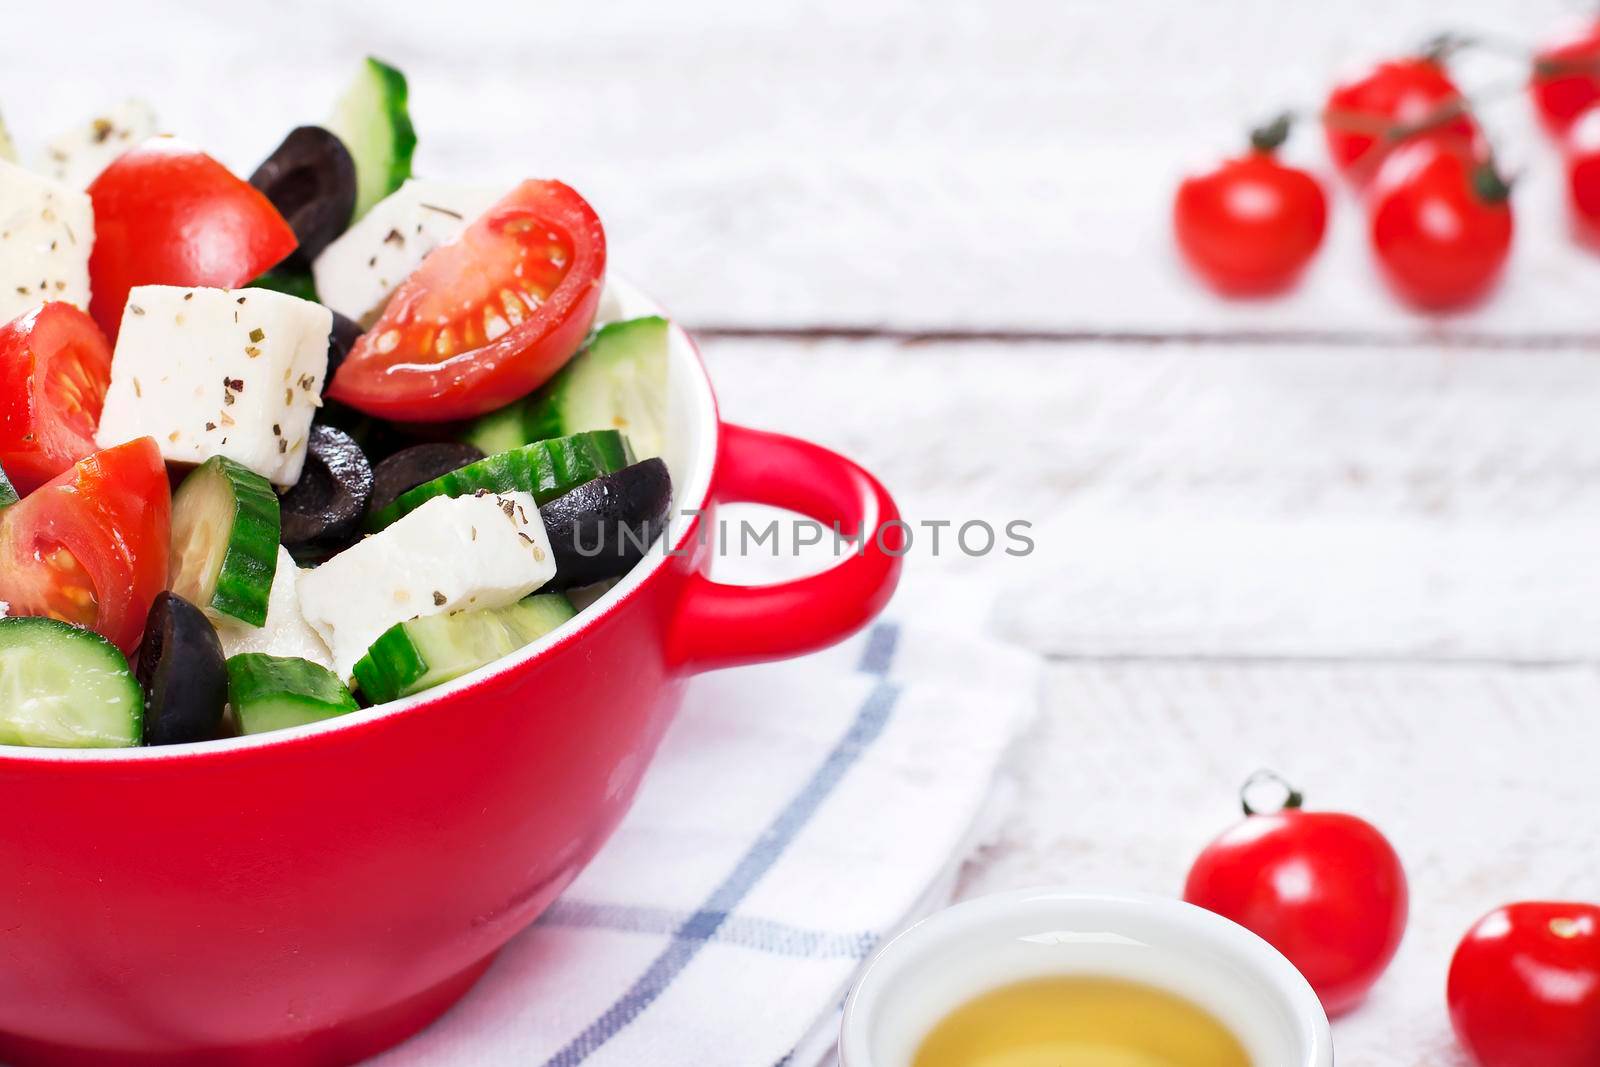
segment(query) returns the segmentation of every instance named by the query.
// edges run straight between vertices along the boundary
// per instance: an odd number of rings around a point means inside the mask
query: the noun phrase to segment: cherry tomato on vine
[[[1495,909],[1471,928],[1456,950],[1448,975],[1447,1000],[1455,1034],[1481,1067],[1592,1067],[1600,1062],[1600,907],[1582,903],[1522,902]]]
[[[1536,53],[1530,88],[1536,108],[1547,129],[1559,136],[1586,110],[1600,101],[1600,20],[1584,26]]]
[[[1432,310],[1459,307],[1483,297],[1495,284],[1509,255],[1514,229],[1509,187],[1490,160],[1478,160],[1470,148],[1450,139],[1426,138],[1405,143],[1388,156],[1371,186],[1369,239],[1391,288],[1412,304]]]
[[[1600,103],[1579,114],[1564,137],[1569,199],[1574,221],[1581,237],[1594,244],[1600,245]]]
[[[1327,202],[1321,185],[1309,173],[1282,163],[1274,154],[1287,132],[1287,123],[1282,121],[1254,133],[1250,153],[1226,160],[1211,171],[1186,178],[1178,187],[1172,216],[1177,243],[1190,266],[1215,289],[1228,295],[1259,295],[1282,290],[1293,283],[1319,248],[1326,228]]]
[[[1425,56],[1383,61],[1359,78],[1339,85],[1327,97],[1323,119],[1328,151],[1338,169],[1357,184],[1364,184],[1407,129],[1438,119],[1423,135],[1438,133],[1473,143],[1481,137],[1475,121],[1466,110],[1467,101],[1438,60]]]
[[[1189,872],[1183,899],[1247,927],[1277,948],[1312,984],[1330,1017],[1349,1010],[1364,998],[1395,955],[1406,927],[1408,903],[1407,883],[1399,858],[1387,839],[1374,826],[1350,814],[1301,811],[1302,796],[1269,772],[1260,772],[1246,783],[1243,795],[1246,818],[1207,846]],[[1288,793],[1280,811],[1261,813],[1249,802],[1250,789],[1266,780],[1277,783]]]

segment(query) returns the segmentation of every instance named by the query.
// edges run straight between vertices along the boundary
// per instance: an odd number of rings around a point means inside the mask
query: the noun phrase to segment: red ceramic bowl
[[[870,532],[898,518],[893,502],[874,478],[849,461],[809,443],[721,423],[703,366],[687,335],[674,329],[670,397],[676,507],[705,513],[675,522],[662,546],[569,626],[516,655],[427,694],[334,721],[272,734],[160,749],[61,751],[0,747],[0,794],[7,811],[0,839],[0,1059],[11,1064],[311,1065],[350,1063],[399,1041],[429,1023],[473,985],[501,946],[540,915],[598,850],[622,817],[695,671],[801,654],[845,637],[880,611],[897,581],[901,527],[893,526],[821,575],[772,586],[730,587],[705,577],[711,546],[699,544],[717,502],[763,502]],[[619,290],[629,315],[655,310],[635,294]]]

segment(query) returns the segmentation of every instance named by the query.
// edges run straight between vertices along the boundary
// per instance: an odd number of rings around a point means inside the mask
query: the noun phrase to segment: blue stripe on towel
[[[807,928],[763,918],[729,915],[713,932],[711,940],[776,955],[818,959],[864,959],[876,944],[877,935],[869,931],[850,933]],[[628,933],[674,935],[684,928],[690,916],[682,910],[590,902],[563,899],[556,902],[540,918],[539,925],[571,928],[602,929]]]
[[[778,859],[869,746],[881,735],[899,695],[899,687],[884,679],[898,643],[898,627],[883,623],[870,631],[859,669],[880,677],[844,736],[700,908],[675,930],[671,941],[627,991],[579,1035],[547,1061],[546,1067],[577,1067],[651,1005],[727,922],[731,913]]]
[[[883,676],[887,674],[897,648],[899,637],[899,627],[894,624],[884,624],[873,628],[869,633],[863,653],[857,669],[863,673],[879,676]]]

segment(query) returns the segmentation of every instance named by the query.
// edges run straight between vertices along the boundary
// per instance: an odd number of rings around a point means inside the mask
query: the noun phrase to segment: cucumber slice
[[[562,594],[536,594],[504,608],[476,610],[419,618],[393,626],[379,637],[352,669],[364,696],[374,704],[409,696],[461,676],[513,652],[556,628],[577,614],[569,600]]]
[[[141,743],[144,703],[141,688],[124,655],[105,638],[89,630],[48,618],[15,617],[0,619],[0,744],[42,747],[83,748],[129,747]]]
[[[641,460],[660,456],[665,435],[669,321],[653,316],[612,323],[602,327],[557,376],[526,399],[480,417],[470,425],[463,439],[489,453],[533,441],[599,429],[616,429],[626,433]]]
[[[528,436],[524,428],[525,401],[519,401],[479,417],[467,427],[463,440],[488,456],[510,451],[530,443],[535,439]]]
[[[3,470],[0,468],[0,509],[18,502],[19,496]]]
[[[317,664],[300,658],[275,656],[259,653],[245,653],[227,659],[229,701],[243,733],[255,734],[316,722],[357,710],[358,706],[350,692],[332,672]]]
[[[352,84],[338,102],[326,127],[344,142],[356,166],[357,198],[351,224],[360,219],[372,206],[398,189],[410,175],[416,136],[407,107],[408,89],[405,77],[399,70],[369,56]]]
[[[370,533],[379,531],[431,499],[439,496],[458,497],[481,491],[494,492],[527,491],[541,505],[597,477],[620,469],[633,463],[631,448],[626,438],[613,429],[541,441],[489,456],[404,492],[391,503],[367,516],[366,527]]]
[[[277,564],[280,520],[278,499],[266,479],[227,457],[214,456],[194,470],[182,483],[172,502],[171,590],[213,616],[228,615],[255,627],[266,622],[268,600]]]

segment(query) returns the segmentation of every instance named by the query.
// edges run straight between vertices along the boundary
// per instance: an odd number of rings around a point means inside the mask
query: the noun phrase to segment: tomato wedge
[[[91,317],[69,304],[51,301],[0,327],[0,464],[18,492],[26,495],[95,450],[94,435],[110,377],[111,349]]]
[[[131,656],[137,646],[152,602],[167,583],[171,504],[166,470],[154,438],[145,437],[90,455],[22,501],[0,512],[0,595],[13,615],[46,616],[94,629]]]
[[[472,417],[513,402],[544,383],[575,354],[592,325],[600,298],[606,255],[604,231],[594,210],[571,188],[557,181],[528,180],[521,183],[455,240],[435,249],[394,294],[377,323],[358,341],[335,376],[327,395],[369,414],[402,421],[440,421]]]
[[[298,245],[293,231],[265,196],[205,153],[176,139],[158,136],[128,151],[104,170],[89,187],[95,218],[95,240],[90,260],[91,314],[114,345],[129,290],[136,285],[155,284],[232,288],[244,285],[284,259]]]

